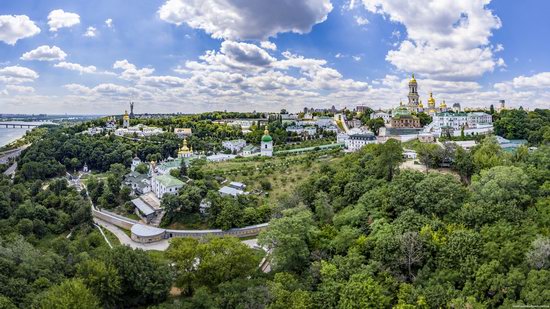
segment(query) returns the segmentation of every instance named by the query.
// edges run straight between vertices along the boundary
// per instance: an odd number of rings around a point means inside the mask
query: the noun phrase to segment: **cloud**
[[[110,17],[109,19],[105,20],[105,24],[108,28],[112,28],[113,24],[113,21]]]
[[[386,59],[400,70],[409,72],[413,71],[431,78],[450,79],[460,78],[467,79],[477,78],[486,72],[493,71],[496,66],[502,66],[504,62],[494,58],[489,39],[492,35],[492,31],[501,27],[501,21],[487,6],[492,0],[466,0],[462,1],[448,0],[362,0],[364,6],[368,11],[386,16],[392,21],[403,24],[407,31],[407,38],[400,44],[398,49],[389,51]]]
[[[354,16],[354,18],[356,22],[359,26],[367,25],[369,22],[370,21],[366,18],[359,16]]]
[[[48,24],[51,32],[55,32],[62,28],[71,27],[76,25],[80,23],[80,16],[75,13],[66,12],[62,9],[58,9],[50,12],[48,16]]]
[[[65,69],[79,72],[81,74],[86,73],[91,74],[96,73],[97,69],[95,66],[86,66],[86,67],[76,63],[62,62],[55,64],[54,67],[59,68],[63,68]]]
[[[164,21],[178,25],[184,23],[195,29],[201,29],[210,34],[213,38],[233,40],[264,40],[274,36],[278,33],[291,32],[302,34],[310,32],[313,26],[326,20],[328,14],[333,8],[330,0],[302,0],[284,1],[262,0],[249,1],[243,0],[168,0],[158,11],[159,17]]]
[[[11,66],[9,67],[5,67],[0,69],[0,81],[9,84],[17,84],[29,82],[33,82],[35,80],[39,77],[38,73],[37,73],[31,69],[25,67],[17,66]]]
[[[356,56],[352,56],[353,60],[358,62],[359,61],[363,58],[362,57],[358,55],[354,55]]]
[[[248,65],[261,66],[267,66],[277,60],[271,56],[263,49],[253,44],[244,43],[228,41],[222,42],[220,51],[228,57],[236,62]]]
[[[113,68],[122,70],[120,77],[126,80],[138,80],[143,77],[150,75],[154,72],[154,69],[147,68],[139,69],[133,64],[129,63],[125,58],[124,60],[118,60],[113,64]]]
[[[513,80],[499,83],[495,84],[495,88],[504,91],[508,91],[512,89],[519,90],[548,90],[550,87],[550,72],[542,72],[529,76],[523,76],[523,75],[513,78]]]
[[[27,52],[22,55],[20,59],[28,61],[34,60],[41,61],[59,61],[64,60],[67,55],[63,50],[56,46],[51,47],[47,45],[43,45],[31,51]]]
[[[0,15],[0,40],[10,45],[15,45],[18,40],[25,38],[31,37],[41,32],[40,28],[31,20],[25,15]]]
[[[261,47],[265,49],[273,50],[273,51],[277,50],[277,48],[276,44],[269,41],[262,41],[260,44]]]
[[[95,27],[91,26],[90,27],[89,26],[84,34],[85,37],[95,37],[97,34],[97,29]]]
[[[11,93],[15,92],[16,93],[25,94],[32,93],[36,92],[34,88],[29,86],[13,85],[7,85],[6,88],[7,91]]]

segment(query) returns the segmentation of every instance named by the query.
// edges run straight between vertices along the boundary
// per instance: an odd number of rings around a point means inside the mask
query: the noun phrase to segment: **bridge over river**
[[[51,122],[34,122],[14,121],[3,121],[5,122],[0,121],[0,129],[5,128],[32,128],[37,127],[43,125],[58,125],[58,124]]]

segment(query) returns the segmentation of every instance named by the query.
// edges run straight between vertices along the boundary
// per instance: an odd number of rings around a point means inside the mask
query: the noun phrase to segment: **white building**
[[[467,121],[468,127],[472,128],[481,126],[492,125],[492,115],[482,112],[473,112],[467,114]]]
[[[385,124],[389,124],[391,120],[391,115],[388,113],[382,111],[379,111],[371,113],[370,118],[370,119],[374,119],[381,118],[384,120]]]
[[[261,151],[261,156],[266,156],[270,157],[273,156],[273,140],[271,136],[270,137],[269,132],[266,125],[266,127],[264,133],[261,140],[261,148],[260,153]]]
[[[142,162],[139,157],[135,156],[132,160],[131,166],[131,170],[132,172],[135,171],[135,170],[138,165],[142,163]]]
[[[151,189],[159,199],[163,197],[165,193],[166,194],[177,194],[179,189],[183,187],[184,183],[180,180],[170,175],[157,175],[153,177],[151,183]]]
[[[369,144],[373,144],[378,142],[377,141],[376,136],[371,132],[364,132],[360,133],[357,133],[349,135],[349,137],[345,142],[345,146],[348,151],[352,152],[356,151]]]
[[[206,157],[207,161],[214,162],[220,162],[230,160],[236,158],[236,155],[230,154],[215,154]]]
[[[290,126],[286,128],[286,131],[291,133],[295,133],[299,135],[304,134],[306,134],[310,136],[314,136],[317,132],[317,128],[312,126],[305,127],[301,126]]]
[[[433,122],[432,122],[434,130],[440,130],[447,127],[456,130],[460,130],[467,125],[468,117],[466,113],[458,113],[447,112],[443,113],[436,113],[433,117]]]
[[[146,137],[161,134],[164,132],[161,128],[151,127],[146,126],[142,124],[139,124],[139,125],[131,127],[124,128],[120,128],[116,130],[115,131],[115,135],[120,136],[131,136]]]
[[[85,131],[81,132],[84,134],[92,135],[101,134],[105,131],[104,128],[100,127],[93,127],[89,128]]]
[[[246,141],[242,139],[235,139],[237,140],[223,141],[222,143],[222,147],[229,150],[234,153],[241,151],[246,145]]]

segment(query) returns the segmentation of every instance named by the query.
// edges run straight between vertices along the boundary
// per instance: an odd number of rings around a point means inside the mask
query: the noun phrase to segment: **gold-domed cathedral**
[[[419,106],[419,102],[418,85],[416,80],[414,76],[414,74],[413,73],[410,81],[409,81],[408,108],[410,112],[418,112]]]
[[[187,145],[187,139],[185,139],[184,138],[182,147],[179,149],[178,154],[178,158],[188,158],[192,156],[193,155],[193,151],[192,146],[190,149]]]

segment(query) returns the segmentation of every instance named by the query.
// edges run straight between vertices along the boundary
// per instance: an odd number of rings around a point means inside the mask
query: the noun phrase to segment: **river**
[[[27,128],[0,128],[0,147],[4,146],[22,137],[29,129]]]

